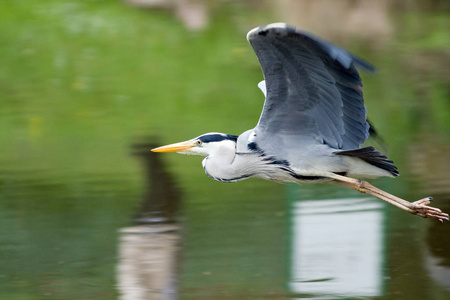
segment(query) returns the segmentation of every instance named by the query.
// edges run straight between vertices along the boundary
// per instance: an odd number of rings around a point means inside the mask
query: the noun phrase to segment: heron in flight
[[[283,23],[277,23],[254,28],[247,35],[247,39],[253,48],[260,63],[264,78],[258,85],[266,97],[260,118],[255,128],[246,131],[238,136],[220,133],[207,133],[190,140],[152,149],[155,152],[174,152],[206,156],[202,164],[207,175],[213,179],[224,182],[233,182],[253,177],[280,182],[311,183],[328,183],[342,186],[369,194],[394,205],[412,214],[427,218],[434,218],[441,222],[445,220],[449,221],[449,215],[436,208],[429,206],[431,196],[411,203],[377,188],[360,178],[395,177],[399,174],[392,161],[373,147],[360,148],[369,135],[369,123],[367,122],[362,90],[362,82],[356,67],[370,71],[374,70],[373,66],[343,49]]]

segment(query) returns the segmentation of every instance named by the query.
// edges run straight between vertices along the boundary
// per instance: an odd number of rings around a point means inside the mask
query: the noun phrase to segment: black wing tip
[[[374,73],[376,72],[376,68],[373,65],[366,61],[356,56],[352,55],[353,63],[358,67],[365,70],[366,72],[370,72]]]
[[[249,31],[247,35],[247,39],[251,44],[251,40],[260,36],[266,36],[270,33],[281,35],[296,34],[307,38],[318,44],[326,52],[336,60],[340,62],[345,68],[349,69],[352,64],[368,72],[376,72],[376,68],[371,64],[363,59],[356,56],[344,49],[326,41],[319,37],[311,33],[303,31],[294,26],[281,22],[277,22],[257,27]]]

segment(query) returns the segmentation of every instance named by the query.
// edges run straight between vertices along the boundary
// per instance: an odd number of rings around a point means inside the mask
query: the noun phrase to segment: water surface
[[[349,18],[341,18],[338,6],[327,26],[308,16],[308,10],[291,1],[262,5],[237,1],[200,3],[195,7],[136,8],[117,1],[3,1],[0,5],[0,85],[2,92],[0,116],[0,299],[197,299],[448,299],[450,295],[450,225],[412,216],[371,197],[337,187],[284,185],[256,180],[227,184],[215,182],[204,176],[199,157],[149,154],[151,146],[184,140],[212,130],[238,135],[256,124],[264,98],[255,85],[263,79],[256,59],[244,36],[254,26],[282,20],[310,29],[366,58],[378,68],[377,75],[364,74],[365,97],[370,118],[386,143],[372,142],[396,161],[402,175],[398,178],[372,181],[379,187],[411,201],[432,195],[436,206],[450,212],[449,165],[450,133],[448,23],[448,9],[420,3],[381,4],[370,8],[348,6],[341,11]],[[311,4],[309,16],[325,11]]]

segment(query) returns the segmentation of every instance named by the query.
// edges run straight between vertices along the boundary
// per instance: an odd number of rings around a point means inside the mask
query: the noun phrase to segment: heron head
[[[172,144],[152,149],[151,151],[156,152],[176,152],[181,154],[196,155],[207,156],[218,152],[222,149],[226,148],[230,148],[235,149],[236,146],[237,136],[221,133],[217,133],[214,132],[201,135],[193,139],[186,141]]]

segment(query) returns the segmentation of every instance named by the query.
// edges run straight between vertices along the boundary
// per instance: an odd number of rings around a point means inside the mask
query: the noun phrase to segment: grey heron
[[[373,147],[360,147],[369,136],[369,125],[366,118],[366,109],[364,104],[361,79],[356,67],[371,71],[375,70],[370,64],[341,48],[312,35],[282,23],[275,23],[254,28],[247,35],[247,39],[253,48],[260,63],[264,78],[258,85],[266,97],[259,121],[255,128],[246,131],[238,136],[214,132],[203,134],[191,140],[151,149],[155,152],[174,152],[206,156],[202,163],[204,170],[209,177],[222,182],[232,182],[254,177],[280,182],[311,183],[328,183],[342,186],[369,194],[394,205],[412,214],[427,218],[449,221],[449,215],[436,208],[429,206],[431,197],[412,202],[396,197],[358,178],[396,177],[399,173],[392,161]]]

